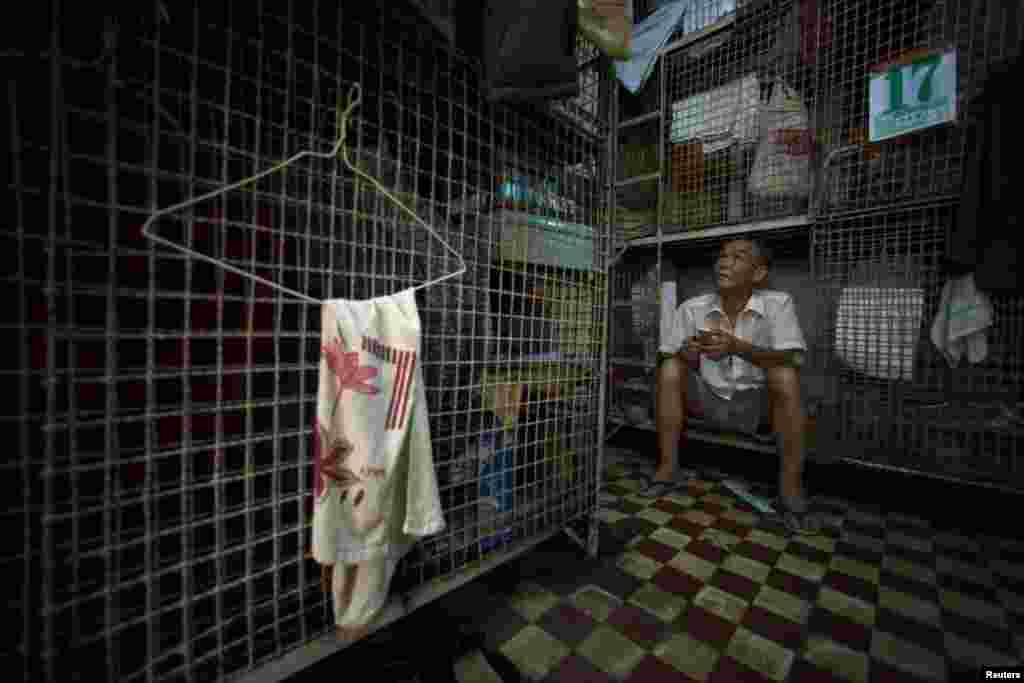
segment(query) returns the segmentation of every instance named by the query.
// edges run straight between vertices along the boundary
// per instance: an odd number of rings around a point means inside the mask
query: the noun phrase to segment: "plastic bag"
[[[810,191],[811,153],[813,149],[813,137],[806,108],[799,95],[782,81],[777,80],[772,87],[769,103],[761,105],[759,113],[759,143],[754,163],[748,181],[748,187],[751,194],[764,198],[789,197],[806,197]]]

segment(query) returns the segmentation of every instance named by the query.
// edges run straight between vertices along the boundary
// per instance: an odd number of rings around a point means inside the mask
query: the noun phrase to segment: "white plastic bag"
[[[773,85],[769,103],[761,105],[759,113],[759,143],[754,163],[748,181],[748,187],[751,194],[764,198],[793,197],[806,197],[810,191],[811,154],[813,147],[813,137],[806,107],[797,93],[779,79]]]

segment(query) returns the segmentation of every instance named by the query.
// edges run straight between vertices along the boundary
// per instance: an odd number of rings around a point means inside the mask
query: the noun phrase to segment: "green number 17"
[[[912,86],[916,84],[916,99],[918,103],[928,102],[933,96],[933,76],[941,61],[941,56],[936,55],[910,66],[910,79]],[[895,113],[904,108],[904,70],[908,67],[898,67],[888,72],[885,77],[889,82],[889,108],[885,113],[890,114]]]

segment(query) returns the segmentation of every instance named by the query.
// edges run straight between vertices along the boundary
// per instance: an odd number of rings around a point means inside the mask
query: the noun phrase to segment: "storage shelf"
[[[666,244],[717,238],[735,235],[776,231],[808,226],[812,223],[807,215],[779,219],[741,223],[685,232],[663,233],[660,239],[662,244]],[[657,234],[628,241],[627,247],[657,246],[659,239]]]

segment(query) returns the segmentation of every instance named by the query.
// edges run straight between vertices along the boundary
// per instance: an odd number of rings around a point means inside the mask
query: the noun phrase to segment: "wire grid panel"
[[[851,457],[878,463],[964,478],[1024,486],[1019,458],[1024,432],[1005,413],[1019,398],[1024,376],[1021,366],[1021,307],[1019,298],[993,298],[996,322],[987,333],[990,354],[983,363],[952,369],[931,340],[931,325],[938,311],[945,279],[942,268],[947,232],[954,218],[956,204],[950,204],[834,219],[815,224],[812,235],[813,271],[826,334],[813,345],[816,354],[811,363],[839,381],[838,400],[824,407],[817,418],[820,429],[855,451]]]
[[[662,214],[666,232],[690,231],[717,225],[804,214],[807,210],[813,178],[813,130],[810,115],[814,103],[818,53],[803,46],[796,9],[788,3],[741,3],[729,25],[666,55],[665,129],[662,138],[667,175]]]
[[[960,189],[966,141],[964,125],[969,116],[970,102],[992,65],[1017,53],[1024,30],[1024,12],[1018,3],[999,0],[887,0],[880,2],[829,0],[820,5],[828,40],[822,43],[819,78],[822,94],[815,114],[823,166],[819,211],[829,214],[956,197]],[[952,53],[956,58],[957,122],[933,127],[878,142],[869,141],[870,74],[934,53]]]
[[[23,620],[19,652],[24,680],[219,680],[250,669],[331,630],[331,608],[310,553],[312,445],[321,315],[314,307],[209,264],[143,240],[139,229],[151,212],[259,172],[303,149],[329,151],[338,133],[339,107],[355,81],[364,93],[349,130],[352,159],[434,226],[466,258],[468,273],[419,293],[431,426],[448,527],[440,545],[423,545],[404,561],[392,587],[406,591],[516,542],[558,527],[596,507],[600,372],[608,237],[598,223],[605,128],[589,133],[533,110],[517,112],[483,102],[474,66],[398,30],[375,35],[376,10],[326,3],[176,4],[109,19],[55,5],[50,46],[25,56],[8,92],[12,220],[2,233],[9,264],[3,284],[13,305],[4,324],[20,334],[19,354],[2,369],[17,387],[17,407],[3,418],[17,436],[18,457],[5,466],[11,524],[24,530],[21,543],[7,545],[8,604],[19,604]],[[385,296],[455,270],[457,264],[434,239],[339,162],[303,160],[248,187],[161,220],[153,229],[162,236],[318,299]],[[510,172],[548,190],[526,213],[536,219],[526,231],[506,215],[487,212]],[[574,267],[517,261],[514,256],[538,240],[572,254]],[[480,505],[482,480],[501,480],[500,509]],[[458,478],[449,471],[469,451],[481,462]],[[48,100],[36,99],[39,82],[48,85]]]

